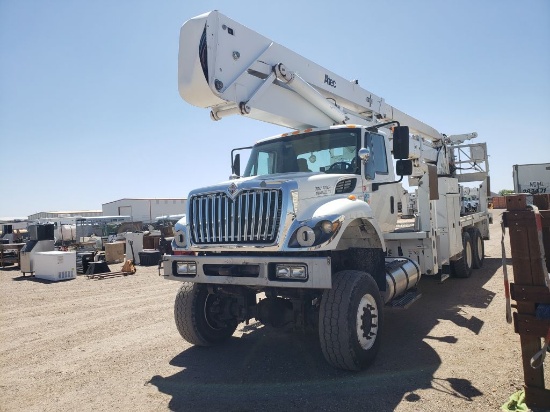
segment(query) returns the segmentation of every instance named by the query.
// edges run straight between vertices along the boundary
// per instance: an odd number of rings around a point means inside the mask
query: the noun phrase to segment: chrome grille
[[[276,189],[243,190],[233,199],[223,192],[195,195],[190,199],[189,219],[192,239],[195,244],[270,244],[275,241],[279,226],[282,201],[281,191]]]

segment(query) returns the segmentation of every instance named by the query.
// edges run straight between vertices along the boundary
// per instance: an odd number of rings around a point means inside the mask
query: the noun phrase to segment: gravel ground
[[[449,279],[443,283],[427,278],[421,280],[422,298],[407,310],[386,312],[386,326],[382,336],[382,348],[374,365],[364,372],[352,373],[334,369],[325,362],[315,335],[276,332],[257,324],[241,325],[229,343],[217,348],[192,347],[180,338],[173,321],[173,301],[180,283],[163,280],[154,267],[138,267],[136,275],[98,280],[80,276],[75,280],[53,283],[22,276],[17,269],[0,271],[0,411],[172,410],[193,411],[343,411],[496,411],[523,383],[519,338],[505,320],[500,244],[500,211],[495,211],[491,240],[486,243],[486,265],[469,279]],[[550,388],[549,371],[545,377]],[[113,271],[121,265],[111,265]]]

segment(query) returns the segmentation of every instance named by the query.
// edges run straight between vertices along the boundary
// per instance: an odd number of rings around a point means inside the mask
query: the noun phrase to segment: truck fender
[[[351,247],[379,248],[385,251],[385,244],[382,232],[374,218],[372,210],[369,204],[365,202],[357,200],[351,200],[347,198],[340,198],[319,204],[313,205],[302,211],[299,216],[303,219],[298,219],[293,222],[288,232],[289,235],[286,240],[286,247],[291,250],[296,249],[288,246],[293,234],[302,226],[311,224],[325,219],[333,221],[337,219],[341,224],[337,232],[328,242],[309,248],[302,248],[302,250],[342,250]]]

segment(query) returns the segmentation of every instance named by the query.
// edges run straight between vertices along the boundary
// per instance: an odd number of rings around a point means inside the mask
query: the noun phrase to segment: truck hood
[[[361,176],[349,174],[333,174],[302,172],[290,173],[248,177],[232,180],[228,180],[214,185],[196,189],[189,193],[189,197],[195,194],[200,194],[227,191],[231,187],[235,187],[239,190],[244,190],[264,188],[277,188],[285,186],[298,190],[300,200],[316,198],[335,194],[335,189],[338,182],[347,179],[355,179],[359,180]]]

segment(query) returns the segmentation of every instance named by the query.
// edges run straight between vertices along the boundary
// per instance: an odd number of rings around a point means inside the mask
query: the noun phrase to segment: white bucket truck
[[[261,140],[252,146],[248,163],[241,169],[239,152],[232,157],[232,179],[190,192],[185,221],[176,225],[172,256],[164,256],[164,278],[184,282],[175,300],[175,322],[182,337],[192,344],[206,346],[216,345],[231,337],[239,323],[255,319],[273,327],[317,328],[323,353],[330,364],[341,369],[360,370],[371,364],[379,348],[385,305],[406,306],[419,297],[417,286],[421,275],[469,277],[473,269],[483,265],[483,239],[488,239],[487,189],[488,177],[487,149],[485,143],[463,144],[478,134],[447,136],[387,104],[384,99],[343,78],[215,11],[188,20],[181,28],[179,58],[179,92],[188,103],[210,109],[213,120],[236,114],[288,127],[294,131]],[[418,213],[409,226],[398,225],[398,204],[401,200],[403,176],[408,176],[410,186],[416,189]],[[479,211],[461,218],[459,182],[481,182],[482,193]]]

